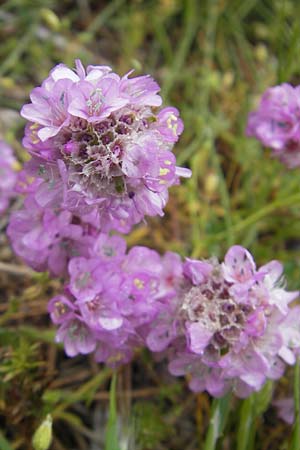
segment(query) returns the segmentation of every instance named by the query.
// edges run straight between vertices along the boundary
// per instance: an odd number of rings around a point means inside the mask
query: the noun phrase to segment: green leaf
[[[105,442],[105,450],[120,450],[118,439],[117,419],[116,400],[116,386],[117,376],[115,372],[112,378],[110,390],[109,413],[109,417],[106,431]]]
[[[0,431],[0,449],[3,450],[13,450],[11,446],[7,440],[6,439]]]
[[[273,393],[273,382],[269,379],[264,385],[262,389],[258,392],[253,395],[254,399],[254,412],[255,416],[261,416],[267,409],[272,399]]]
[[[206,438],[204,448],[203,450],[215,450],[217,442],[220,436],[223,434],[227,420],[230,407],[231,394],[227,394],[227,395],[219,399],[214,399],[212,407],[211,417],[209,427]]]
[[[253,405],[254,401],[253,402],[253,398],[252,394],[251,396],[244,400],[243,400],[241,409],[240,414],[240,420],[238,429],[237,440],[237,450],[247,450],[251,437],[253,425],[254,411]]]

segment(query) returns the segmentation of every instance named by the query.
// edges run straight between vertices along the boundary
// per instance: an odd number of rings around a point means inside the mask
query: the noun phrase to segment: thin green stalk
[[[74,392],[70,392],[62,390],[57,390],[57,395],[60,395],[63,401],[56,407],[52,413],[53,417],[55,417],[70,406],[72,404],[79,401],[89,401],[97,389],[111,374],[111,369],[106,368],[101,370],[101,372],[96,375],[81,386],[78,390]],[[49,391],[50,397],[51,395],[51,391]]]
[[[237,435],[237,450],[247,450],[249,441],[250,441],[252,433],[254,415],[253,406],[254,408],[253,396],[251,396],[244,400],[243,401],[241,409],[239,425]]]
[[[231,210],[230,197],[227,186],[226,181],[221,165],[220,158],[215,147],[214,143],[212,143],[213,152],[212,159],[214,167],[218,175],[218,178],[220,182],[220,192],[221,202],[224,209],[224,216],[226,231],[227,246],[229,247],[234,244],[234,229],[232,225]]]
[[[8,73],[15,65],[17,61],[21,59],[22,55],[29,46],[32,40],[34,39],[37,27],[36,21],[35,23],[34,20],[29,29],[15,47],[10,53],[6,59],[2,63],[0,69],[0,77],[2,77]]]
[[[242,231],[252,225],[253,225],[261,219],[269,215],[278,209],[298,204],[300,205],[300,193],[296,193],[289,196],[285,198],[276,200],[250,215],[246,218],[235,224],[234,224],[232,228],[235,233]],[[223,232],[215,234],[211,239],[218,240],[223,239],[227,231]]]
[[[109,415],[105,439],[105,450],[120,450],[118,439],[117,418],[116,395],[116,389],[117,375],[115,371],[112,378],[110,390],[109,409]]]
[[[219,399],[214,399],[212,406],[212,410],[211,415],[209,426],[204,445],[203,450],[215,450],[218,439],[220,438],[224,431],[226,424],[230,407],[231,394],[227,394],[227,395]]]
[[[279,199],[267,205],[245,219],[241,221],[233,226],[234,231],[237,232],[241,231],[251,225],[252,225],[262,218],[267,216],[275,211],[280,208],[283,207],[291,206],[298,203],[300,204],[300,194],[298,193],[283,199]]]
[[[298,358],[296,363],[294,377],[294,403],[295,415],[293,432],[291,444],[289,450],[299,450],[300,448],[300,362],[299,358]]]
[[[197,32],[198,28],[198,4],[197,0],[187,0],[186,6],[185,17],[185,23],[184,27],[183,36],[181,40],[177,51],[174,57],[174,61],[173,66],[170,70],[166,79],[162,90],[163,92],[163,97],[166,99],[168,95],[172,88],[174,82],[176,78],[180,73],[183,66],[185,62],[189,51]]]
[[[271,401],[273,393],[273,383],[269,379],[264,385],[260,391],[254,393],[242,402],[240,413],[240,417],[237,435],[237,450],[254,450],[257,427],[257,421],[267,409]]]
[[[125,2],[125,0],[115,0],[107,3],[109,4],[98,14],[96,16],[88,27],[87,30],[88,33],[94,34],[99,30],[100,30],[103,25],[104,24],[122,7]]]

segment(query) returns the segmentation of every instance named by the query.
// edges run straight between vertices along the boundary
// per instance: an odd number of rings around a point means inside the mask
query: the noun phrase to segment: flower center
[[[240,304],[230,296],[229,292],[230,284],[223,279],[218,274],[215,278],[213,274],[208,281],[200,285],[192,287],[185,295],[182,307],[182,313],[189,322],[197,322],[206,328],[208,332],[211,332],[212,336],[210,343],[216,350],[228,351],[230,347],[238,340],[249,315],[254,310],[251,306],[244,304]]]
[[[98,197],[101,190],[119,197],[126,191],[126,185],[122,169],[122,163],[127,144],[138,139],[138,135],[143,132],[148,126],[149,120],[153,120],[153,115],[151,109],[146,107],[132,111],[127,108],[123,108],[117,112],[111,114],[106,118],[98,122],[91,124],[82,119],[74,118],[68,128],[64,128],[57,138],[57,142],[65,162],[69,168],[69,180],[81,186],[81,188]],[[101,101],[101,93],[95,91],[90,107],[94,110]]]

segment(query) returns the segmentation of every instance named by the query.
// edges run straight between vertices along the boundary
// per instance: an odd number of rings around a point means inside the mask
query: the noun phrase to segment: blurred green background
[[[151,219],[136,228],[127,238],[128,244],[148,245],[160,251],[173,250],[183,255],[200,258],[215,255],[222,258],[228,246],[237,243],[248,247],[260,265],[274,258],[283,260],[288,286],[292,289],[300,288],[300,211],[299,170],[288,171],[255,141],[244,136],[248,112],[256,106],[260,96],[267,87],[283,82],[300,83],[300,2],[283,0],[89,0],[9,0],[0,2],[0,133],[14,148],[21,163],[27,157],[21,145],[24,122],[18,113],[33,87],[39,85],[54,65],[61,62],[73,67],[75,58],[80,58],[84,64],[110,64],[121,76],[133,68],[136,75],[150,73],[161,85],[164,104],[176,106],[180,110],[186,128],[175,150],[178,164],[192,169],[194,177],[172,190],[164,219]],[[65,358],[62,350],[53,344],[54,332],[46,313],[47,300],[61,287],[58,280],[49,280],[46,274],[30,274],[13,255],[4,236],[7,217],[1,220],[0,258],[7,266],[0,279],[0,450],[31,449],[31,435],[48,412],[54,417],[53,450],[103,449],[104,427],[107,419],[109,370],[99,367],[88,357]],[[170,379],[160,361],[155,362],[143,351],[131,364],[120,371],[117,388],[121,449],[178,450],[199,450],[208,425],[211,400],[206,394],[196,396],[188,391],[184,380]],[[272,391],[255,421],[257,433],[251,445],[256,449],[286,449],[291,430],[277,418],[275,409],[270,404],[271,398],[291,394],[290,371]],[[236,441],[235,427],[238,422],[240,405],[238,401],[220,449],[233,449]]]

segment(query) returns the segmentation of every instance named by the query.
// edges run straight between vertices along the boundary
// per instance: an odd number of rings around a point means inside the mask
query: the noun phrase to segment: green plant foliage
[[[163,421],[161,417],[161,413],[158,407],[154,403],[150,402],[138,402],[135,406],[134,411],[135,423],[136,437],[138,448],[146,449],[150,449],[157,448],[160,442],[167,440],[168,436],[172,431],[168,426],[168,424]]]

